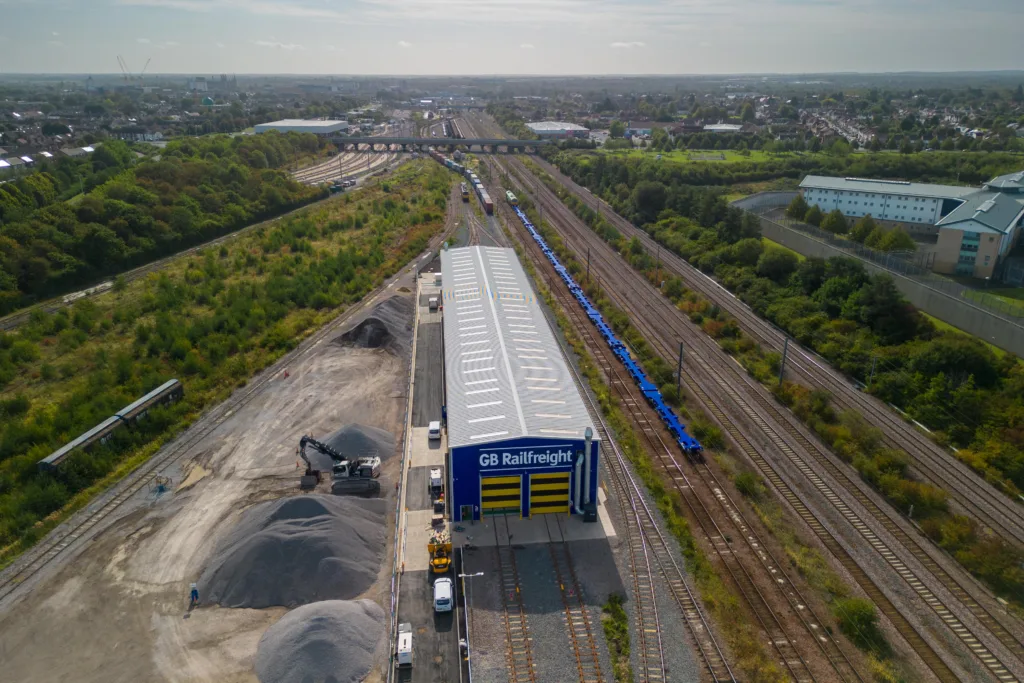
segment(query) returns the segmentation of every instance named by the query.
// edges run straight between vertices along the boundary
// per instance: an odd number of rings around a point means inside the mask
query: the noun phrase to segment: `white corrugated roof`
[[[977,188],[888,180],[855,178],[849,177],[844,178],[809,175],[799,184],[801,188],[823,189],[832,190],[875,193],[942,199],[960,199],[967,195],[977,192]]]
[[[586,427],[594,427],[556,340],[514,251],[506,248],[468,247],[441,251],[442,289],[447,399],[448,443],[453,447],[526,437],[583,438]]]
[[[583,126],[568,122],[546,121],[541,122],[533,122],[525,124],[529,129],[535,132],[581,131],[588,130]]]

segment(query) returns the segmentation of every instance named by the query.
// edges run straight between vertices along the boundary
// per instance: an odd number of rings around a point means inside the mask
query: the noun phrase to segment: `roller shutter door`
[[[488,477],[481,477],[481,510],[483,515],[510,513],[521,514],[522,486],[521,476]]]
[[[530,477],[530,515],[553,513],[568,514],[570,502],[570,472],[565,472],[533,474]]]

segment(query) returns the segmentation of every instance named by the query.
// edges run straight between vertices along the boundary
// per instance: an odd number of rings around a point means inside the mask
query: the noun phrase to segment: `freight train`
[[[468,168],[446,157],[435,149],[431,149],[430,152],[431,157],[448,168],[462,175],[468,179],[483,208],[488,215],[493,215],[493,203],[489,195],[477,176]]]
[[[461,197],[464,202],[469,202],[469,193],[467,184],[464,182],[460,184]]]
[[[704,458],[702,445],[687,432],[685,426],[672,408],[665,403],[661,394],[656,385],[646,376],[639,363],[632,358],[625,344],[617,338],[613,330],[596,307],[591,303],[581,287],[576,282],[520,208],[516,206],[514,211],[552,265],[569,290],[615,355],[625,368],[672,435],[683,452],[691,461],[703,462]]]
[[[506,191],[506,198],[509,204],[514,207],[519,207],[519,202],[516,196],[510,191]]]

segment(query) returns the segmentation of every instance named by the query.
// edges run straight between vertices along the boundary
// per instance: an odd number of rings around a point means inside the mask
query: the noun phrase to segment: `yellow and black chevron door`
[[[521,476],[488,477],[481,477],[481,510],[483,515],[506,513],[521,514],[522,485]]]
[[[534,474],[530,475],[530,515],[552,513],[568,514],[570,501],[570,472],[565,472]]]

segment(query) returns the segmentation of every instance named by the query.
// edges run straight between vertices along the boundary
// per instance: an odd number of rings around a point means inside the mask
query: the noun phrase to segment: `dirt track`
[[[0,617],[0,657],[5,681],[65,680],[87,683],[94,681],[217,682],[256,681],[251,667],[262,632],[286,611],[280,607],[263,610],[203,608],[187,613],[188,584],[197,579],[219,533],[233,523],[242,509],[255,501],[299,494],[295,448],[302,433],[324,435],[347,423],[357,422],[385,429],[400,437],[405,407],[407,360],[384,350],[341,347],[326,341],[290,369],[288,379],[279,374],[270,386],[191,450],[176,491],[165,495],[157,503],[126,516],[100,535],[88,549]],[[397,458],[385,461],[381,478],[384,494],[393,495]],[[381,581],[365,595],[387,607],[387,581]],[[384,566],[381,575],[388,579],[390,567]]]

